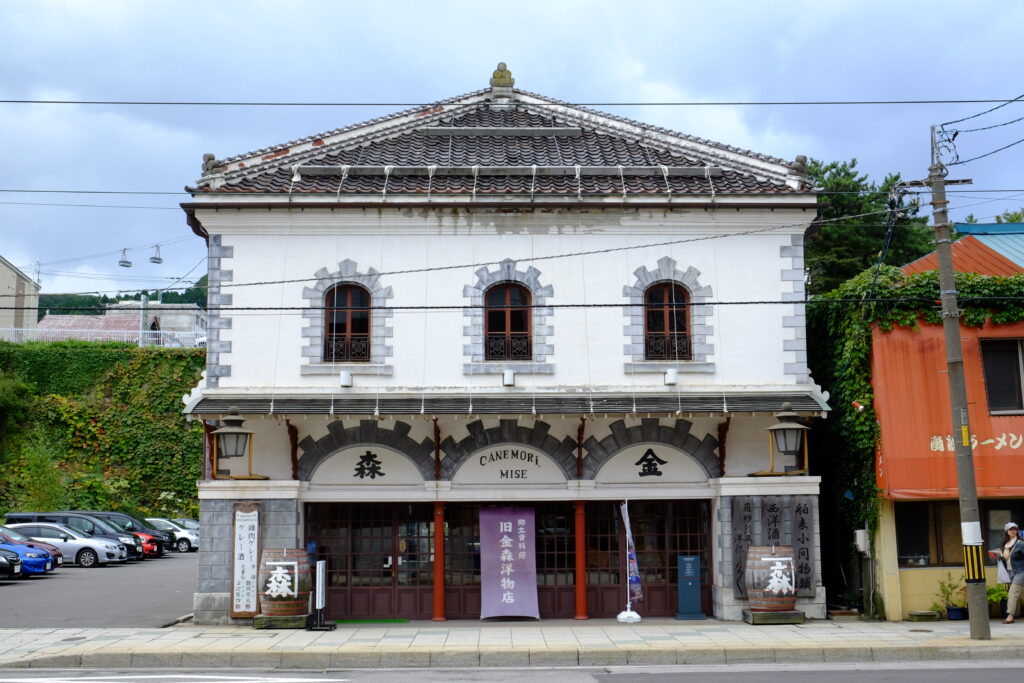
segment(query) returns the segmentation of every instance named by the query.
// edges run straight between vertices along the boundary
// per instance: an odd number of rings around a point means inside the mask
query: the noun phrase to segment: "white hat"
[[[1018,525],[1014,522],[1010,521],[1012,522],[1007,522],[1004,526],[1004,531],[1007,532],[1011,528],[1018,528]]]

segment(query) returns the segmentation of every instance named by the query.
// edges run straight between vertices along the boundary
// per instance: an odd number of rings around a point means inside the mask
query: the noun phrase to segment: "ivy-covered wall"
[[[831,393],[829,418],[816,424],[812,434],[815,473],[822,476],[823,553],[833,556],[831,577],[826,570],[826,583],[831,586],[846,585],[850,567],[857,561],[852,541],[854,529],[865,528],[873,535],[877,527],[880,501],[875,475],[875,456],[879,435],[871,376],[871,337],[873,329],[891,330],[897,326],[914,327],[921,322],[942,324],[938,275],[937,271],[906,275],[898,267],[882,267],[873,288],[874,269],[866,271],[828,294],[818,296],[808,308],[809,361],[815,381]],[[1024,321],[1024,275],[1011,277],[986,276],[973,273],[957,273],[956,278],[962,325],[978,327],[990,319],[995,325]],[[856,401],[864,408],[858,411],[852,402]]]
[[[182,397],[196,385],[206,360],[204,349],[140,348],[120,343],[68,342],[12,344],[0,342],[0,368],[10,396],[2,409],[14,418],[0,438],[0,517],[5,510],[77,508],[126,510],[151,514],[197,514],[196,481],[201,477],[203,437],[200,423],[187,424],[182,413]]]

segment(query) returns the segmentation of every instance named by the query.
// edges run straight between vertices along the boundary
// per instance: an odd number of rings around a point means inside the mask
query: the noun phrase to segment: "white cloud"
[[[776,126],[769,118],[760,123],[749,120],[747,109],[704,106],[642,106],[636,108],[633,117],[643,122],[662,126],[684,133],[752,151],[790,159],[817,147],[817,143],[811,136]],[[642,102],[709,102],[721,99],[722,93],[694,93],[677,84],[649,76],[647,66],[633,55],[624,43],[618,41],[614,47],[610,73],[623,100]],[[737,98],[732,92],[730,98]]]

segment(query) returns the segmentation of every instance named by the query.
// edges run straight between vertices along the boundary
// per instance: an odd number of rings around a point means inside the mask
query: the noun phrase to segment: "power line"
[[[428,312],[472,311],[498,308],[481,303],[475,304],[372,306],[348,309],[326,306],[218,306],[213,309],[218,313],[249,312],[301,313],[305,311],[349,310],[358,311]],[[862,298],[843,299],[827,298],[813,298],[796,302],[787,300],[753,300],[693,302],[677,302],[677,307],[686,308],[696,306],[747,306],[808,304],[813,305],[845,305],[862,306],[867,302]],[[617,301],[608,303],[595,303],[533,304],[514,307],[526,309],[546,308],[553,309],[630,308],[644,308],[648,304]],[[938,307],[935,297],[904,297],[872,298],[867,304],[926,304],[930,307]],[[960,297],[960,301],[982,303],[992,301],[1024,301],[1024,296],[980,296],[976,297]],[[49,306],[49,311],[96,311],[96,306]],[[195,311],[194,306],[164,304],[160,311]],[[37,310],[35,307],[0,307],[0,310]]]
[[[919,99],[897,100],[790,100],[768,101],[672,101],[650,102],[637,101],[553,102],[527,102],[530,107],[601,106],[613,107],[630,106],[694,106],[698,107],[721,106],[840,106],[863,105],[996,104],[998,106],[981,113],[941,125],[947,125],[979,116],[1021,99],[1024,95],[1013,99]],[[219,101],[177,100],[106,100],[0,99],[2,104],[144,106],[202,106],[235,107],[416,107],[428,108],[439,106],[447,108],[472,107],[479,106],[479,102],[466,103],[454,102],[368,102],[284,101]]]
[[[995,124],[988,126],[971,129],[955,129],[953,133],[958,134],[977,132],[993,129],[1019,122],[1020,121],[1024,121],[1024,117],[1019,117],[1019,118],[997,124]]]
[[[33,193],[56,194],[91,194],[114,195],[157,195],[190,196],[194,193],[183,191],[143,191],[109,190],[55,189],[0,189],[0,193]],[[818,190],[808,191],[820,195],[862,195],[885,194],[886,190],[882,189],[870,190]],[[305,192],[300,193],[278,192],[260,192],[251,194],[262,196],[293,196],[297,194],[304,196],[336,196],[336,192],[311,193]],[[974,188],[961,190],[957,192],[989,193],[1012,192],[1024,192],[1024,189],[978,189]],[[926,189],[908,192],[907,194],[927,194],[931,191]],[[126,204],[127,208],[141,208]]]
[[[79,208],[96,208],[119,209],[161,210],[181,211],[180,207],[139,206],[123,205],[74,204],[70,203],[21,202],[10,201],[0,201],[0,205],[46,206],[68,207]]]
[[[1024,94],[1022,94],[1010,100],[1000,100],[998,105],[984,111],[959,119],[939,124],[940,128],[976,118],[992,112],[1006,106],[1011,103],[1019,101],[1024,98]],[[994,99],[992,102],[996,102]]]
[[[990,156],[1024,142],[1024,138],[1021,139],[1009,144],[991,151],[965,160],[958,160],[947,164],[950,166],[962,165],[971,162]]]
[[[712,235],[636,245],[531,257],[529,262],[617,252],[663,246],[764,233],[779,229],[798,227],[810,222],[806,220],[800,222],[738,232]],[[501,261],[491,261],[413,269],[379,272],[378,276],[412,274],[498,265]],[[294,279],[230,283],[220,283],[221,288],[314,282],[321,278],[307,277]],[[834,223],[877,214],[890,214],[890,208],[850,215],[817,221],[821,223]],[[951,207],[951,211],[1014,198],[1007,197],[988,200],[958,207]],[[51,296],[100,293],[94,290],[89,292],[79,293],[46,293]],[[121,253],[118,250],[97,255],[67,260],[77,260]],[[917,208],[909,206],[899,208],[896,212],[904,214]],[[883,225],[869,224],[860,224],[855,227],[889,227],[887,223]],[[195,287],[186,287],[172,288],[168,287],[167,291],[174,289],[189,289]],[[13,294],[0,294],[0,298],[14,296]],[[123,292],[122,290],[107,290],[108,293]],[[65,261],[56,261],[44,265],[51,265]],[[142,249],[148,247],[137,247],[132,249]],[[192,238],[186,237],[179,240]]]

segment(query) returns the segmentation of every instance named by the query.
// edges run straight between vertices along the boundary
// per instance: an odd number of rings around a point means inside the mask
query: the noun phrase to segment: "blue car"
[[[4,549],[12,551],[18,555],[22,561],[22,569],[21,573],[23,577],[39,574],[44,574],[54,570],[54,562],[49,552],[41,548],[26,545],[0,544],[0,549]]]

